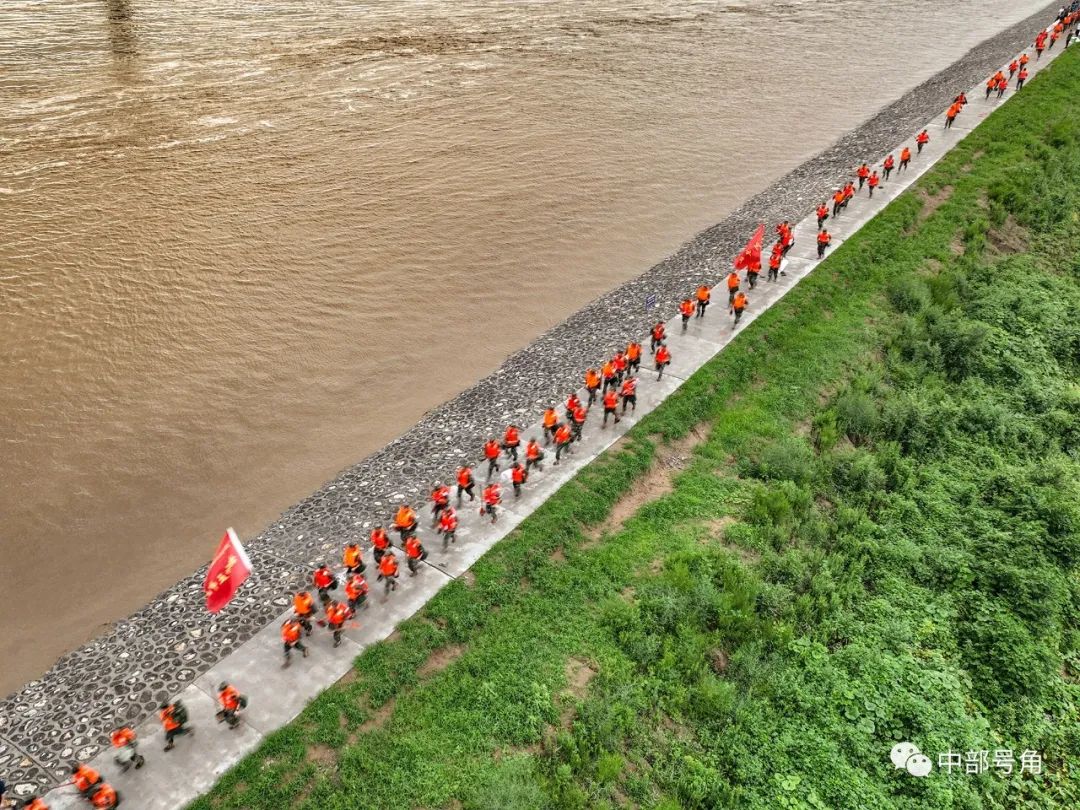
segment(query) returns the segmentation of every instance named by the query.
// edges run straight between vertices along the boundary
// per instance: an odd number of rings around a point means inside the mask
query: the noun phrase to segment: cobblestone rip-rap
[[[135,724],[153,713],[161,699],[181,690],[286,609],[289,596],[316,562],[336,561],[346,538],[365,536],[372,522],[387,522],[396,503],[422,504],[432,480],[447,479],[462,462],[476,460],[484,438],[501,434],[507,423],[532,424],[549,403],[562,401],[580,382],[582,371],[646,332],[650,323],[671,317],[685,294],[703,283],[714,285],[721,280],[733,258],[758,223],[800,219],[861,163],[906,137],[947,106],[958,90],[978,83],[1026,46],[1058,9],[1048,7],[985,42],[747,202],[719,224],[703,232],[646,273],[599,298],[509,358],[498,370],[423,418],[415,427],[290,509],[261,535],[246,543],[256,571],[232,604],[214,618],[207,614],[201,589],[204,568],[166,591],[140,611],[114,625],[110,632],[60,659],[50,671],[0,703],[0,772],[18,792],[65,781],[67,759],[89,759],[108,745],[107,734],[121,723]],[[643,304],[648,296],[656,296],[657,307],[647,313]]]

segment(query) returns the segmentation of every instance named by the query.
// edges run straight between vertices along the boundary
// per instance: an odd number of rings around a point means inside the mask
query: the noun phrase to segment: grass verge
[[[479,562],[468,579],[451,584],[393,638],[358,657],[353,672],[230,772],[192,808],[521,807],[1039,808],[1080,806],[1080,577],[1080,384],[1080,116],[1080,52],[1068,52],[952,151],[937,167],[841,248],[619,444],[578,476]],[[936,762],[941,752],[991,751],[986,773],[936,770],[923,780],[893,768],[888,751],[900,740],[913,740]],[[657,494],[621,522],[609,517],[645,486]],[[1042,774],[1020,773],[1025,749],[1042,753]],[[1013,773],[993,766],[997,749],[1015,754]]]

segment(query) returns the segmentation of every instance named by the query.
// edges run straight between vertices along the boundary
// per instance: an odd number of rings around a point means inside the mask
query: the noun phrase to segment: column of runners
[[[481,517],[497,523],[503,487],[491,477],[500,472],[503,458],[511,461],[510,480],[515,497],[519,497],[533,468],[542,472],[547,449],[554,445],[556,466],[580,439],[590,409],[599,402],[603,410],[601,429],[606,429],[609,417],[617,424],[628,409],[635,411],[643,347],[633,340],[598,369],[590,368],[585,371],[585,402],[572,392],[565,404],[565,419],[561,419],[554,405],[545,410],[542,422],[543,444],[533,437],[526,443],[522,464],[520,427],[509,425],[500,441],[493,437],[484,444],[483,454],[487,468],[480,509]],[[355,539],[345,546],[342,557],[344,601],[330,595],[343,583],[327,563],[319,566],[311,576],[324,617],[318,618],[315,600],[307,588],[293,593],[293,612],[282,624],[284,666],[289,666],[293,649],[309,655],[302,638],[311,634],[316,624],[331,632],[335,648],[340,645],[344,628],[368,603],[369,586],[364,576],[366,569],[360,544]],[[882,162],[880,173],[864,162],[855,172],[855,178],[836,188],[831,199],[817,206],[817,257],[822,260],[832,239],[824,224],[831,216],[835,221],[865,186],[869,197],[896,172],[905,171],[913,157],[909,145],[901,147],[898,161],[891,152]],[[119,794],[89,765],[71,762],[71,784],[92,806],[108,810],[119,805]],[[419,517],[410,505],[399,506],[390,526],[398,535],[411,576],[415,576],[428,553],[417,536]],[[384,600],[398,587],[399,569],[394,546],[384,526],[376,526],[369,535],[378,578],[385,585]],[[455,496],[450,487],[436,481],[431,493],[433,527],[441,537],[444,552],[455,542],[459,516],[451,501]],[[1080,37],[1080,0],[1061,10],[1054,25],[1039,33],[1033,45],[1037,60],[1068,29],[1065,45]],[[1025,84],[1030,56],[1025,52],[1003,69],[986,80],[986,100],[994,93],[1001,99],[1014,76],[1018,92]],[[183,703],[176,699],[159,706],[168,752],[177,737],[192,733]],[[786,219],[775,227],[777,238],[769,256],[767,280],[775,283],[784,272],[784,258],[794,245],[793,228]],[[217,720],[235,729],[248,700],[233,686],[223,681],[219,686]],[[138,753],[135,732],[126,726],[111,733],[117,763],[122,769],[141,768],[146,760]],[[665,323],[659,320],[650,330],[650,351],[658,381],[672,360]],[[691,319],[703,319],[711,300],[711,289],[704,284],[679,304],[683,333]],[[727,274],[728,308],[735,329],[749,303],[737,268]],[[465,496],[474,503],[476,482],[472,468],[466,464],[456,472],[456,503],[459,508]],[[761,253],[750,255],[743,268],[748,289],[755,289],[761,269]],[[969,101],[961,92],[947,110],[944,128],[949,129]],[[49,810],[43,799],[31,797],[22,805],[27,810]],[[931,139],[925,128],[915,138],[916,156]]]

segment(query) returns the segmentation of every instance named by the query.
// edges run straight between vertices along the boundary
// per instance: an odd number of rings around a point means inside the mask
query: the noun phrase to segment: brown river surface
[[[791,0],[636,0],[370,0],[364,3],[287,0],[3,0],[0,9],[0,498],[0,694],[41,673],[58,657],[208,560],[225,525],[248,537],[343,468],[376,449],[593,297],[640,273],[782,174],[994,32],[1029,15],[1039,4],[1009,0]]]

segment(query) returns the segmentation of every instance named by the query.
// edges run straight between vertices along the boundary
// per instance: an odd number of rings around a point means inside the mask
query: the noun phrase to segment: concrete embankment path
[[[704,319],[692,320],[685,334],[677,317],[667,323],[672,363],[658,382],[647,351],[643,358],[636,413],[602,430],[600,408],[594,408],[573,453],[555,467],[553,451],[549,452],[543,471],[533,474],[517,500],[505,478],[502,516],[494,526],[477,515],[479,502],[462,505],[457,542],[443,553],[441,540],[428,528],[428,504],[414,503],[421,515],[421,538],[431,555],[415,577],[410,577],[403,563],[399,588],[385,598],[368,559],[372,589],[368,607],[346,631],[342,645],[334,650],[329,632],[317,629],[309,641],[310,658],[295,656],[291,668],[283,669],[279,627],[285,611],[175,695],[187,704],[196,735],[179,739],[173,752],[162,753],[163,734],[154,716],[137,727],[147,765],[142,770],[119,774],[107,749],[90,760],[121,793],[126,807],[153,809],[180,808],[210,788],[220,775],[265,738],[297,715],[311,699],[350,670],[354,658],[367,647],[388,637],[398,624],[414,614],[445,585],[463,574],[474,562],[578,472],[681,386],[691,375],[816,267],[816,218],[811,214],[794,227],[795,243],[779,281],[770,284],[764,271],[755,291],[746,291],[751,303],[737,330],[727,310],[724,282],[714,288],[713,303]],[[950,130],[944,130],[944,112],[926,124],[932,139],[906,172],[896,173],[869,198],[865,188],[828,226],[833,238],[830,254],[947,153],[950,148],[1016,92],[1014,81],[1003,99],[984,100],[982,84],[968,90],[969,103]],[[232,731],[214,722],[217,683],[229,680],[251,699],[242,726]],[[69,786],[53,789],[45,799],[51,808],[85,807]],[[891,152],[897,158],[905,143],[915,152],[914,133],[906,140],[882,150],[873,167]],[[1033,77],[1064,49],[1060,46],[1028,66]],[[538,422],[522,429],[523,440],[543,434]],[[327,557],[338,560],[342,538],[328,537],[326,545],[336,550]],[[98,750],[72,747],[71,759]],[[481,487],[485,467],[475,469]],[[451,481],[453,470],[445,470],[445,480]],[[391,503],[382,510],[390,515]]]

